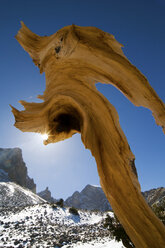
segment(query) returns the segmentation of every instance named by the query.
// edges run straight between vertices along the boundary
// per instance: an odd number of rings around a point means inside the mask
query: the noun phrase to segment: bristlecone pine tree
[[[62,208],[63,208],[64,204],[64,200],[61,198],[60,200],[56,202],[56,205]]]

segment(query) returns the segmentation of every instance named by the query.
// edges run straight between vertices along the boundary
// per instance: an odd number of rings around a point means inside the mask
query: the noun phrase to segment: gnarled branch
[[[96,160],[101,185],[112,207],[125,229],[137,248],[157,247],[161,248],[165,248],[165,230],[163,225],[150,209],[141,195],[139,182],[135,174],[134,166],[132,167],[134,156],[131,151],[125,136],[120,126],[118,115],[115,109],[102,94],[98,92],[95,86],[95,82],[111,83],[116,87],[133,103],[138,106],[144,106],[151,110],[156,121],[165,131],[165,105],[159,98],[146,79],[126,58],[121,49],[121,44],[118,43],[113,36],[93,27],[81,27],[73,25],[66,27],[49,37],[41,37],[33,33],[23,24],[16,37],[19,42],[30,55],[41,71],[46,73],[46,89],[44,93],[40,98],[43,99],[43,103],[28,103],[21,100],[21,104],[25,107],[25,111],[19,111],[13,108],[13,112],[16,120],[15,126],[23,131],[47,133],[49,137],[45,142],[45,144],[59,141],[70,137],[75,133],[80,132],[82,140],[86,148],[90,149]]]

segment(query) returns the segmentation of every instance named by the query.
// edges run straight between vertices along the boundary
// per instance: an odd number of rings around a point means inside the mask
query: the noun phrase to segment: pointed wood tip
[[[16,109],[16,108],[11,105],[9,106],[12,108],[12,112],[15,118],[15,120],[16,120],[20,112],[20,111]]]
[[[23,21],[20,21],[22,27],[25,26],[26,26]]]
[[[19,43],[19,39],[21,35],[21,32],[22,34],[24,30],[27,30],[31,32],[28,28],[24,23],[23,21],[20,21],[21,25],[21,28],[20,28],[15,36],[16,39]]]

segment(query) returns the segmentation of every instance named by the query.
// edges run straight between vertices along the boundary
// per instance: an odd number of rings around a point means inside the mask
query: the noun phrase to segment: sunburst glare
[[[48,134],[45,133],[41,135],[41,136],[43,140],[47,140],[48,138]]]

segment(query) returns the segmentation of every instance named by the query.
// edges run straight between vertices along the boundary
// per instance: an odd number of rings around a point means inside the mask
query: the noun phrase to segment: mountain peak
[[[111,207],[107,199],[106,198],[104,193],[101,187],[88,184],[85,187],[81,192],[75,191],[72,196],[67,198],[65,202],[65,204],[68,206],[72,206],[81,209],[93,210],[106,211],[111,210]]]

